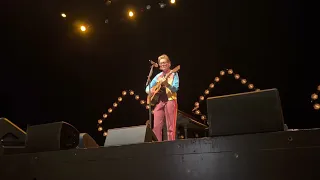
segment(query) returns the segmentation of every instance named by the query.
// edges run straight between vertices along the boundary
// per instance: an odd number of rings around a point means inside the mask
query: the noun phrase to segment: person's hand
[[[150,94],[153,95],[154,93],[154,88],[151,88],[150,90]]]
[[[169,86],[169,84],[167,80],[162,83],[162,84],[167,87]]]
[[[163,78],[161,80],[163,86],[169,86],[167,79]]]

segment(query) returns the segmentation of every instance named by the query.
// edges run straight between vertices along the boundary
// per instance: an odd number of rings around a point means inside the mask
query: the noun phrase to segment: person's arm
[[[146,88],[145,91],[148,95],[149,93],[149,87],[150,85],[151,94],[152,92],[152,88],[156,85],[157,81],[158,75],[156,75],[149,84]]]
[[[179,78],[178,73],[175,73],[173,78],[174,78],[171,86],[169,83],[167,86],[171,91],[172,92],[177,92],[179,89]]]

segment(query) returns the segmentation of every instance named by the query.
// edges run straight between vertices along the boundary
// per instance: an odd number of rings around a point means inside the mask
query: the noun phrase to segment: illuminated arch
[[[135,94],[133,90],[125,90],[123,91],[122,92],[122,96],[118,97],[117,101],[114,102],[112,106],[113,107],[108,108],[107,112],[103,113],[102,118],[98,120],[98,126],[97,124],[98,130],[99,132],[103,132],[103,136],[107,136],[107,131],[105,131],[101,124],[102,124],[104,120],[106,120],[109,116],[118,106],[118,104],[122,102],[125,96],[129,95],[128,94],[128,92],[130,96],[134,96],[135,100],[140,101],[140,104],[144,106],[145,106],[146,109],[149,109],[149,105],[146,104],[145,100],[140,99],[140,96],[136,94]]]
[[[192,110],[193,113],[202,117],[200,118],[205,121],[206,120],[206,116],[202,114],[200,110],[199,110],[201,101],[202,102],[205,101],[210,93],[219,81],[220,82],[223,76],[232,76],[236,79],[240,81],[243,85],[248,87],[249,90],[254,91],[258,91],[261,89],[254,88],[256,87],[245,78],[242,78],[239,74],[235,73],[234,72],[232,69],[224,69],[220,71],[220,75],[215,77],[213,81],[213,82],[210,83],[208,89],[205,90],[203,95],[200,96],[198,101],[194,103],[194,107]]]
[[[313,108],[316,110],[319,110],[320,109],[320,105],[318,101],[319,101],[318,94],[319,96],[320,89],[320,85],[318,85],[317,90],[316,92],[311,95],[311,103],[313,104]]]

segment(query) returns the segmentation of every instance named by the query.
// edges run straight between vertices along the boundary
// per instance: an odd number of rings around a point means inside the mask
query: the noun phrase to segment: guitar
[[[161,91],[162,83],[167,80],[168,77],[173,73],[178,72],[176,71],[180,70],[180,65],[179,65],[173,69],[167,74],[166,75],[163,79],[163,81],[158,81],[154,87],[152,87],[152,88],[154,92],[153,94],[149,93],[147,99],[147,104],[150,104],[152,106],[156,105],[158,103]]]

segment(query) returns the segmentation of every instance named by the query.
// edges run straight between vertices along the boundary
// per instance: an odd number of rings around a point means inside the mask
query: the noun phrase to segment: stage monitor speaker
[[[80,134],[78,130],[70,124],[65,122],[54,122],[56,123],[52,123],[30,126],[27,129],[27,134],[26,147],[28,152],[38,152],[51,151],[64,150],[76,148],[79,144],[79,136]]]
[[[117,128],[108,130],[108,131],[104,146],[106,147],[109,146],[118,146],[122,145],[135,144],[147,142],[158,141],[155,135],[148,125],[142,125],[140,126],[127,127],[121,128]]]
[[[80,133],[79,138],[79,143],[78,148],[98,148],[99,146],[96,142],[89,134],[85,133]]]
[[[0,146],[25,146],[26,132],[21,129],[13,123],[7,119],[5,118],[0,118]]]
[[[269,132],[284,131],[284,123],[280,99],[279,94],[277,89],[268,89],[253,92],[241,93],[216,97],[207,98],[207,110],[208,114],[209,134],[211,136],[235,135],[242,134],[258,133]]]

